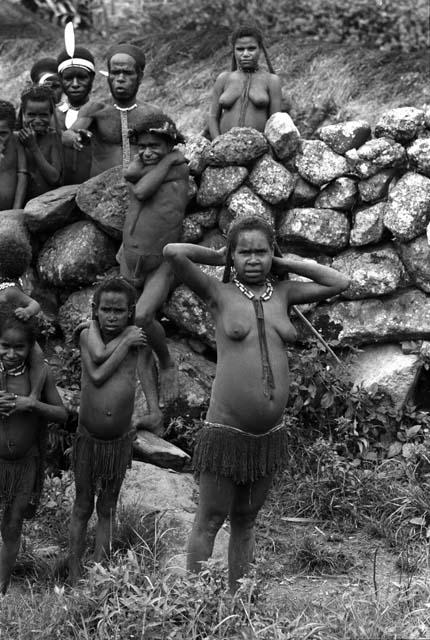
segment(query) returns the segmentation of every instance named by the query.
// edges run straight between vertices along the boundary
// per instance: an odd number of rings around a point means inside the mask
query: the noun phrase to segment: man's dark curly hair
[[[14,106],[8,101],[4,100],[0,100],[0,120],[5,120],[7,123],[9,128],[12,130],[15,128],[16,117],[15,110]]]
[[[129,137],[132,144],[136,144],[138,135],[145,133],[151,133],[165,138],[174,144],[180,143],[184,143],[185,139],[182,134],[178,131],[175,124],[171,118],[164,113],[154,112],[140,118],[136,124],[129,131]]]
[[[32,253],[31,247],[28,241],[21,235],[14,233],[0,233],[0,280],[16,280],[22,276],[30,264]]]

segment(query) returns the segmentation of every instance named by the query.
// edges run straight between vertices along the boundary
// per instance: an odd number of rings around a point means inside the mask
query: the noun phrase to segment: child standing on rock
[[[73,453],[73,465],[75,476],[76,496],[71,519],[69,566],[69,583],[74,584],[81,575],[81,560],[84,552],[87,524],[94,508],[95,496],[98,520],[95,541],[94,560],[99,563],[109,551],[112,527],[119,493],[127,469],[130,465],[135,431],[131,426],[136,384],[136,368],[139,350],[147,344],[144,331],[133,324],[136,294],[134,288],[122,278],[107,278],[99,287],[94,296],[94,318],[104,346],[100,365],[93,359],[88,344],[89,329],[82,330],[80,337],[82,368],[79,421]]]
[[[58,133],[50,128],[50,123],[54,113],[54,104],[51,91],[47,86],[33,86],[22,93],[21,98],[20,123],[21,127],[18,133],[18,138],[25,151],[28,174],[28,183],[26,197],[27,201],[59,186],[62,179],[62,152],[60,139]]]
[[[159,362],[160,394],[163,403],[173,400],[177,394],[177,371],[167,346],[165,333],[156,316],[175,282],[172,267],[163,260],[163,248],[170,242],[179,242],[185,210],[188,200],[188,168],[184,157],[180,151],[174,149],[174,145],[183,140],[171,119],[163,114],[155,113],[140,120],[130,132],[131,141],[138,146],[138,152],[123,175],[129,184],[130,202],[123,230],[123,242],[119,255],[121,274],[135,286],[140,294],[136,306],[136,324],[143,327],[148,337],[149,346],[155,351]],[[154,361],[151,350],[146,350],[143,355],[146,359],[144,366],[145,373],[144,390],[149,408],[147,428],[161,435],[162,431],[162,417],[159,407]]]
[[[24,518],[34,516],[40,496],[43,481],[44,441],[44,426],[46,422],[64,422],[67,416],[50,371],[45,377],[40,401],[31,394],[31,385],[29,371],[29,357],[35,343],[35,328],[32,320],[25,321],[17,316],[12,305],[2,304],[0,308],[0,498],[3,508],[3,516],[1,524],[1,533],[3,544],[0,553],[0,589],[2,594],[6,592],[19,549]]]

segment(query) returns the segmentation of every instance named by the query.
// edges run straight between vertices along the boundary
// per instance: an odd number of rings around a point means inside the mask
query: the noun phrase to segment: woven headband
[[[42,75],[38,81],[38,85],[44,85],[45,81],[49,78],[51,78],[56,75],[55,73],[51,72],[47,72],[43,74]]]
[[[59,64],[58,69],[58,73],[62,73],[66,68],[75,67],[80,67],[86,69],[86,70],[95,73],[95,68],[94,64],[90,61],[83,58],[69,58]]]

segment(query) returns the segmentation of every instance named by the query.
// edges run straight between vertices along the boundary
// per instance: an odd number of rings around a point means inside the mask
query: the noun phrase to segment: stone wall
[[[190,165],[190,201],[183,227],[183,240],[215,247],[221,247],[230,222],[238,216],[257,213],[275,225],[279,245],[284,252],[315,259],[338,269],[350,276],[351,284],[347,291],[331,301],[306,309],[310,320],[326,338],[336,343],[361,345],[430,338],[430,248],[428,239],[430,216],[430,111],[407,107],[385,112],[372,133],[365,121],[349,121],[320,128],[318,139],[304,140],[288,115],[284,113],[273,114],[263,134],[248,128],[236,128],[211,142],[202,137],[193,137],[183,148]],[[69,339],[74,324],[82,314],[88,314],[93,283],[105,272],[116,268],[115,255],[118,246],[129,194],[118,167],[80,185],[63,187],[30,201],[25,208],[23,215],[34,246],[34,267],[26,279],[31,291],[41,299],[47,311]],[[165,314],[187,333],[214,347],[213,325],[202,303],[183,286],[178,286],[165,307]]]

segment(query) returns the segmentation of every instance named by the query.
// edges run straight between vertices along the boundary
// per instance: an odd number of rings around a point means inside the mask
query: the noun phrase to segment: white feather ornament
[[[65,27],[64,33],[65,47],[68,55],[73,58],[75,50],[75,40],[74,27],[72,22],[68,22]]]

